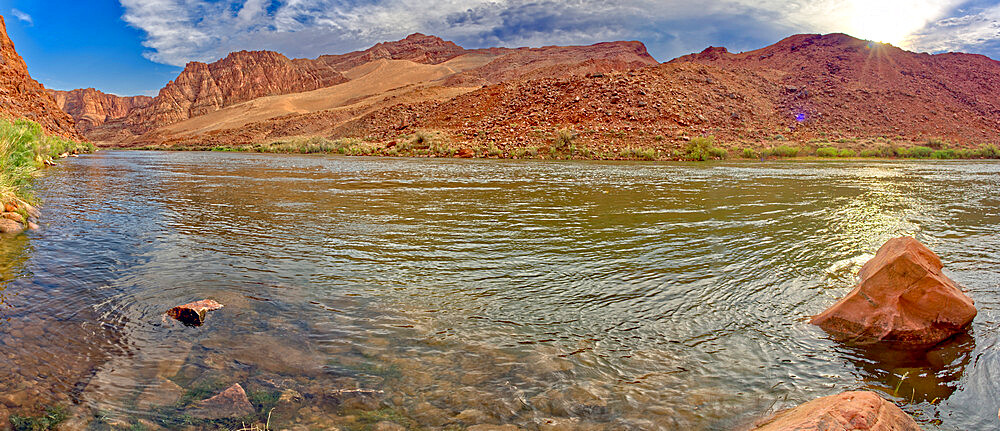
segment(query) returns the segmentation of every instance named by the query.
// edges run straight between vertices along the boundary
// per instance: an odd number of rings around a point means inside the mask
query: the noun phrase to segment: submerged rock
[[[879,249],[875,257],[865,264],[859,272],[860,282],[854,290],[830,308],[812,319],[812,323],[819,326],[839,340],[859,344],[885,343],[897,347],[924,348],[935,345],[961,331],[970,324],[977,313],[972,300],[961,291],[957,284],[942,273],[942,264],[937,255],[912,237],[901,237],[890,240]]]
[[[231,386],[222,392],[210,398],[195,403],[194,408],[189,412],[192,416],[204,419],[216,419],[247,416],[254,413],[254,409],[248,398],[243,388],[238,383]]]
[[[167,311],[167,315],[189,326],[199,326],[204,323],[207,312],[219,309],[223,307],[223,305],[213,300],[202,300],[175,307]]]
[[[852,391],[816,399],[791,409],[780,412],[757,424],[755,431],[804,430],[842,431],[855,430],[886,431],[920,431],[921,429],[914,419],[904,412],[900,408],[871,391]]]

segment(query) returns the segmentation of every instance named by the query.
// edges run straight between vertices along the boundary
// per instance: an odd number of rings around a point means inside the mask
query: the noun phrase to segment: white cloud
[[[498,46],[538,46],[552,44],[583,44],[609,40],[636,39],[644,41],[661,60],[725,42],[736,50],[756,48],[790,34],[802,32],[845,32],[856,36],[881,40],[916,49],[945,46],[961,34],[976,34],[983,38],[993,38],[988,16],[964,27],[943,25],[941,20],[963,0],[704,0],[700,2],[685,0],[429,0],[420,2],[391,0],[120,0],[125,12],[123,20],[146,33],[147,57],[153,61],[178,66],[192,60],[212,61],[240,49],[272,49],[294,57],[312,57],[366,48],[374,43],[402,38],[413,32],[433,34],[469,47]],[[944,32],[953,30],[953,38],[914,37],[930,25]]]
[[[980,47],[1000,44],[1000,5],[990,7],[954,17],[947,18],[933,23],[926,28],[910,36],[910,43],[919,47],[923,50],[933,52],[970,50]]]
[[[11,10],[11,14],[15,16],[19,20],[29,25],[33,25],[33,21],[30,15],[18,9],[14,8]]]

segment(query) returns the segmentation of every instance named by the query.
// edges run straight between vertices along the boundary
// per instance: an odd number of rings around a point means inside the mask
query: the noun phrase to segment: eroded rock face
[[[254,413],[254,409],[247,396],[243,388],[238,383],[231,386],[222,392],[210,398],[197,402],[194,409],[190,413],[192,416],[205,419],[215,419],[246,416]]]
[[[852,391],[816,399],[789,410],[778,413],[756,427],[756,431],[800,430],[819,431],[845,431],[849,430],[892,431],[917,431],[921,429],[914,419],[890,402],[871,391]]]
[[[222,308],[223,305],[213,300],[206,299],[174,307],[167,311],[167,316],[175,319],[189,326],[200,326],[204,321],[208,311],[213,311]]]
[[[0,16],[0,117],[6,117],[11,119],[25,118],[39,123],[46,132],[52,133],[76,140],[83,140],[82,136],[78,134],[75,128],[73,119],[59,108],[56,103],[40,83],[31,78],[24,61],[16,52],[13,43],[7,34],[4,20]]]
[[[133,109],[149,105],[154,98],[147,96],[137,96],[123,97],[111,94],[107,94],[92,88],[67,91],[55,90],[47,90],[56,102],[59,108],[72,116],[76,123],[76,128],[80,133],[84,133],[111,120],[122,118]]]
[[[875,257],[863,266],[859,273],[860,282],[856,288],[830,308],[812,319],[812,323],[819,326],[839,340],[857,344],[886,343],[896,347],[926,348],[935,345],[965,329],[977,314],[972,299],[963,293],[956,283],[942,273],[942,264],[937,255],[912,237],[893,238],[879,249]]]

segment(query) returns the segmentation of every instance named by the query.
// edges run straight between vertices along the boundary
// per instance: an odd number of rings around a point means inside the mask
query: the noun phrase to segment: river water
[[[1000,311],[1000,162],[737,162],[712,164],[360,158],[321,156],[106,151],[66,160],[38,180],[37,193],[44,203],[42,230],[0,242],[4,279],[0,309],[0,414],[28,414],[52,405],[68,406],[70,429],[236,429],[239,420],[193,418],[191,404],[239,382],[259,410],[254,418],[277,429],[371,429],[385,419],[407,427],[459,429],[474,424],[513,424],[524,429],[732,430],[773,411],[846,390],[870,389],[897,403],[929,430],[993,429],[997,426],[1000,356],[997,339]],[[856,271],[888,238],[911,234],[940,255],[948,275],[965,287],[980,311],[969,333],[925,354],[859,351],[834,342],[807,321],[853,288]],[[167,308],[206,297],[225,304],[198,328],[162,319]]]

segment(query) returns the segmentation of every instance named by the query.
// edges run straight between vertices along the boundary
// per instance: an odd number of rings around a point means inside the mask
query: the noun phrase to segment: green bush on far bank
[[[704,161],[716,159],[725,159],[728,155],[726,150],[714,146],[714,137],[697,137],[690,139],[682,156],[683,160],[698,161]]]
[[[25,119],[19,119],[12,122],[5,119],[0,119],[0,202],[8,202],[16,198],[30,201],[30,183],[36,172],[47,163],[51,163],[53,159],[69,153],[92,153],[95,149],[94,144],[77,142],[58,136],[45,134],[39,124]]]

